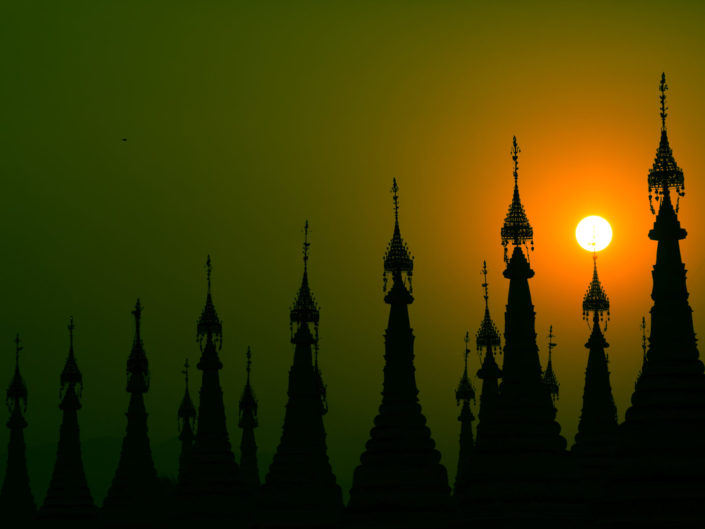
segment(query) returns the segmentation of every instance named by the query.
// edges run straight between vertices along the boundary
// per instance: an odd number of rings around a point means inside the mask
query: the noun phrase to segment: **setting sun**
[[[576,239],[580,246],[586,250],[591,251],[600,251],[607,247],[611,241],[612,237],[612,230],[610,225],[604,218],[597,216],[588,216],[580,221],[576,229]]]

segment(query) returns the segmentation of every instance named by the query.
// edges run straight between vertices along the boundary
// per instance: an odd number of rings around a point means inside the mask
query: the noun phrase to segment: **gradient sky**
[[[175,474],[176,411],[184,388],[180,370],[185,357],[198,360],[195,325],[205,299],[205,258],[212,254],[214,301],[224,324],[222,381],[232,443],[240,445],[235,413],[244,381],[245,350],[252,345],[254,387],[260,401],[260,469],[263,478],[280,437],[292,351],[287,314],[300,282],[302,229],[306,218],[311,222],[310,282],[321,307],[321,365],[331,409],[325,419],[331,463],[346,494],[380,401],[387,306],[382,301],[382,258],[393,229],[391,178],[399,180],[401,231],[415,257],[413,322],[420,401],[453,483],[457,459],[459,427],[454,391],[461,373],[465,330],[475,333],[483,315],[481,261],[488,260],[491,314],[502,329],[507,290],[499,232],[512,195],[511,138],[519,138],[521,196],[535,233],[533,296],[540,353],[545,366],[548,327],[555,326],[554,366],[561,385],[558,417],[569,444],[573,443],[582,400],[588,328],[581,318],[581,300],[591,276],[592,259],[573,239],[580,218],[596,213],[611,221],[615,238],[598,260],[601,279],[613,305],[607,336],[614,397],[622,420],[641,361],[639,320],[650,310],[651,268],[655,260],[646,179],[659,142],[658,83],[663,70],[668,79],[669,139],[687,182],[679,219],[690,235],[681,243],[697,333],[705,326],[705,251],[705,149],[705,61],[705,4],[696,2],[448,2],[29,1],[23,0],[0,6],[0,98],[4,102],[0,129],[1,223],[5,251],[0,266],[0,385],[10,382],[16,331],[24,343],[22,370],[30,391],[27,437],[33,486],[41,502],[51,469],[59,426],[58,384],[68,345],[66,325],[71,314],[76,320],[76,355],[85,380],[84,407],[80,415],[89,483],[100,500],[117,463],[126,407],[125,363],[133,338],[132,308],[138,295],[143,303],[143,335],[153,378],[147,402],[158,470],[167,476]],[[7,444],[7,430],[0,427],[0,456]],[[480,367],[473,349],[470,369]],[[194,394],[201,378],[193,375]]]

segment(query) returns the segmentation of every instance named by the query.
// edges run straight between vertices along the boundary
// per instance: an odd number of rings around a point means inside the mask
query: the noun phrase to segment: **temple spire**
[[[552,365],[552,350],[557,344],[553,342],[554,336],[552,330],[552,325],[550,325],[548,339],[548,360],[546,369],[543,375],[543,381],[547,386],[548,388],[554,403],[559,399],[559,384]]]
[[[77,411],[81,409],[80,396],[82,388],[82,375],[78,367],[74,352],[73,332],[75,328],[72,316],[68,325],[69,335],[69,352],[60,377],[60,393],[61,401],[59,407],[62,411],[62,420],[55,464],[52,476],[44,502],[39,514],[41,518],[58,519],[88,519],[95,517],[96,511],[86,480],[81,452],[78,418]]]
[[[508,262],[508,257],[507,248],[510,243],[516,247],[530,243],[530,247],[533,252],[533,230],[526,215],[525,211],[520,198],[518,184],[518,154],[521,153],[514,135],[511,153],[514,166],[513,172],[514,182],[514,187],[512,200],[501,231],[502,244],[504,248],[504,252],[505,262]]]
[[[212,289],[212,263],[209,255],[206,262],[207,278],[207,290],[206,301],[197,324],[197,340],[201,353],[197,368],[202,371],[197,427],[195,438],[189,461],[183,474],[179,495],[183,500],[179,505],[187,511],[183,515],[191,517],[212,516],[237,516],[241,515],[238,497],[243,491],[242,483],[238,480],[238,468],[232,452],[228,434],[223,393],[220,382],[219,373],[223,366],[219,356],[223,341],[222,324],[218,316],[213,302]]]
[[[144,401],[144,394],[149,390],[149,367],[141,335],[141,324],[142,306],[138,298],[132,313],[135,321],[135,330],[133,344],[126,364],[127,378],[126,391],[131,394],[126,415],[127,419],[126,431],[123,440],[117,469],[103,504],[103,511],[109,518],[133,521],[136,516],[146,521],[152,519],[156,514],[160,497],[158,493],[159,486],[148,434],[147,413]]]
[[[314,527],[329,526],[339,523],[343,508],[342,494],[332,470],[327,453],[326,437],[323,416],[326,411],[325,390],[317,364],[319,311],[308,282],[308,262],[310,249],[308,221],[304,227],[304,261],[302,282],[290,312],[291,341],[294,346],[293,362],[289,372],[286,410],[281,438],[261,491],[261,518],[258,523],[265,527],[298,526]]]
[[[184,368],[181,372],[184,376],[184,393],[177,415],[179,423],[179,440],[181,443],[181,447],[179,459],[178,483],[182,484],[186,468],[189,463],[195,437],[196,409],[192,401],[189,390],[189,364],[188,359],[185,359]]]
[[[258,403],[250,382],[252,359],[251,349],[248,345],[246,356],[246,371],[247,375],[244,389],[239,402],[239,410],[238,425],[242,430],[242,434],[240,448],[240,470],[241,480],[248,486],[254,489],[258,488],[260,484],[259,472],[257,458],[257,446],[255,440],[254,430],[258,425],[258,419],[257,415]]]
[[[15,371],[7,391],[7,405],[10,413],[10,417],[6,424],[10,431],[10,436],[7,453],[7,463],[5,475],[0,495],[0,518],[17,522],[30,519],[36,511],[34,499],[31,491],[27,469],[25,440],[24,439],[24,429],[28,426],[24,414],[26,413],[28,392],[19,368],[19,353],[23,349],[20,344],[19,333],[15,339]]]
[[[449,489],[446,469],[440,464],[440,454],[436,448],[419,403],[414,364],[414,338],[410,323],[408,307],[413,301],[411,279],[414,263],[401,236],[398,211],[399,207],[398,186],[394,178],[392,189],[395,216],[394,230],[384,258],[383,275],[386,289],[388,275],[393,282],[383,300],[390,305],[388,323],[385,335],[385,361],[382,394],[382,402],[359,466],[355,469],[348,508],[354,520],[363,525],[369,516],[384,512],[385,520],[393,520],[407,528],[411,522],[408,518],[410,510],[415,510],[417,515],[414,523],[446,507],[449,500]],[[436,517],[435,523],[438,527],[441,523]]]
[[[616,440],[617,422],[617,412],[611,388],[608,360],[605,350],[609,345],[604,338],[603,333],[606,329],[606,319],[609,319],[610,309],[609,299],[599,279],[597,269],[597,254],[593,251],[593,275],[582,301],[583,319],[587,321],[592,330],[588,341],[585,345],[589,352],[585,376],[582,411],[572,452],[582,456],[607,456],[613,452]],[[604,321],[604,330],[600,325]]]
[[[475,401],[475,391],[468,376],[468,358],[470,350],[469,346],[470,336],[467,331],[465,336],[464,365],[464,370],[456,390],[455,394],[457,405],[462,405],[461,411],[458,419],[461,423],[461,427],[459,443],[459,454],[455,485],[456,490],[463,487],[469,478],[472,462],[472,456],[474,449],[474,441],[472,429],[472,423],[475,418],[470,407],[470,400]]]

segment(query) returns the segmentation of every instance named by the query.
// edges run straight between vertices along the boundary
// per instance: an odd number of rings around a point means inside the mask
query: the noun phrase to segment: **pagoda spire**
[[[286,409],[281,439],[262,488],[262,518],[260,522],[265,526],[279,526],[283,525],[313,527],[326,526],[338,523],[343,509],[342,494],[332,470],[327,453],[326,434],[322,418],[326,411],[324,388],[314,355],[318,350],[318,339],[319,309],[310,288],[308,279],[309,239],[308,220],[304,227],[303,261],[304,267],[301,284],[290,312],[291,342],[294,346],[293,362],[289,373]]]
[[[7,404],[10,414],[7,426],[10,430],[6,471],[0,495],[0,516],[7,520],[17,521],[31,518],[36,511],[36,507],[29,483],[29,478],[27,470],[24,430],[27,426],[27,422],[24,416],[26,412],[28,392],[20,372],[19,363],[19,354],[22,349],[18,333],[15,340],[15,371],[7,391]]]
[[[258,403],[251,385],[250,378],[251,373],[252,355],[249,345],[246,354],[247,360],[246,371],[247,375],[246,382],[242,395],[239,402],[239,420],[238,424],[242,430],[242,435],[240,449],[240,471],[242,481],[248,486],[254,489],[258,488],[260,484],[259,472],[257,460],[257,446],[255,440],[254,430],[258,425],[257,411],[258,407]]]
[[[215,308],[212,295],[212,267],[210,255],[206,262],[207,276],[207,290],[206,301],[197,324],[197,340],[202,354],[196,368],[202,371],[197,428],[190,461],[183,474],[181,493],[184,498],[184,508],[189,510],[189,515],[216,517],[241,515],[236,497],[243,491],[238,475],[238,469],[231,447],[227,430],[223,394],[218,373],[223,366],[218,354],[222,347],[222,325]]]
[[[528,280],[535,275],[522,249],[530,242],[533,251],[533,232],[519,199],[518,182],[518,146],[515,136],[511,152],[514,163],[514,192],[511,206],[501,231],[501,238],[506,260],[507,245],[512,244],[514,249],[503,275],[510,281],[505,317],[505,342],[499,405],[508,420],[507,430],[491,443],[499,450],[512,446],[518,450],[536,450],[562,452],[567,442],[560,435],[560,427],[555,420],[556,411],[552,401],[550,391],[543,380],[536,342],[535,317]]]
[[[650,334],[646,359],[623,423],[619,425],[617,452],[621,457],[632,462],[644,475],[638,479],[639,489],[630,491],[630,498],[638,498],[644,518],[664,526],[696,526],[705,523],[700,506],[705,499],[705,456],[702,449],[705,438],[705,367],[699,356],[686,283],[686,269],[681,257],[680,242],[688,235],[681,225],[671,199],[672,191],[680,198],[684,195],[684,177],[673,156],[666,133],[666,80],[663,74],[659,86],[660,97],[661,137],[654,163],[648,174],[649,192],[660,205],[649,238],[657,242],[656,259],[652,274],[653,282]],[[692,504],[676,503],[676,499],[693,498]],[[668,507],[664,498],[675,498]],[[658,481],[649,477],[659,475]]]
[[[609,345],[604,338],[603,327],[606,332],[606,319],[609,319],[610,304],[609,299],[599,279],[597,269],[597,254],[593,252],[593,274],[592,279],[584,296],[582,305],[583,317],[593,329],[585,346],[589,351],[585,379],[583,398],[583,405],[572,453],[583,456],[603,456],[610,455],[615,447],[617,427],[617,412],[611,388],[608,360],[605,350]]]
[[[458,419],[461,424],[459,457],[455,484],[455,488],[462,487],[468,478],[467,475],[471,468],[472,460],[472,456],[474,449],[474,441],[472,429],[472,423],[475,418],[470,407],[470,400],[475,401],[475,391],[471,382],[468,376],[468,363],[470,334],[467,331],[465,337],[464,368],[463,373],[455,393],[457,405],[463,404]]]
[[[430,513],[437,513],[449,504],[449,489],[446,469],[440,462],[440,453],[436,448],[419,403],[414,364],[414,337],[410,324],[408,307],[413,301],[411,280],[413,261],[401,236],[399,225],[399,204],[397,183],[394,179],[392,189],[395,214],[394,231],[384,259],[385,291],[389,275],[393,283],[383,299],[390,305],[388,324],[385,334],[385,360],[382,402],[359,466],[355,469],[349,505],[352,516],[364,520],[365,516],[377,515],[381,512],[399,514],[394,523],[400,524],[411,523],[407,517],[410,512],[416,513],[413,517],[415,523],[421,523],[425,516],[433,517]],[[436,516],[435,526],[440,525]]]
[[[179,459],[178,480],[179,485],[183,484],[184,478],[190,459],[193,447],[193,443],[195,438],[196,409],[192,401],[189,390],[189,363],[187,358],[184,363],[184,370],[181,372],[184,376],[185,387],[183,397],[180,405],[178,409],[179,433],[179,440],[181,443],[181,447]]]
[[[127,413],[127,424],[117,469],[103,504],[103,513],[111,518],[126,518],[133,521],[135,516],[153,516],[158,498],[156,492],[159,486],[148,434],[147,415],[143,395],[148,391],[150,378],[148,363],[141,335],[141,324],[142,306],[138,298],[132,313],[135,320],[135,333],[132,348],[127,361],[127,379],[126,390],[130,395]]]
[[[43,518],[72,520],[93,518],[97,512],[86,481],[81,451],[77,411],[81,409],[81,396],[83,384],[83,378],[76,361],[73,340],[74,323],[72,317],[68,326],[69,334],[69,352],[60,377],[60,395],[61,401],[59,407],[62,411],[62,420],[55,464],[48,490],[39,516]]]
[[[549,329],[548,342],[548,360],[546,369],[543,374],[542,378],[544,383],[548,388],[554,404],[554,406],[559,397],[559,389],[560,385],[558,381],[552,365],[552,350],[557,344],[553,342],[554,335],[553,334],[551,325]]]

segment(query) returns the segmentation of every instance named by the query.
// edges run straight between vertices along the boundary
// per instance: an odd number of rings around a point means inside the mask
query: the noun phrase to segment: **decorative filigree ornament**
[[[514,169],[513,174],[515,183],[514,187],[513,198],[511,203],[501,231],[502,246],[504,247],[504,256],[505,262],[508,262],[507,246],[511,243],[515,246],[526,246],[528,242],[532,252],[534,248],[533,243],[533,230],[526,215],[525,211],[520,199],[518,184],[518,155],[520,151],[515,137],[513,137],[513,144],[511,152],[514,165]]]

